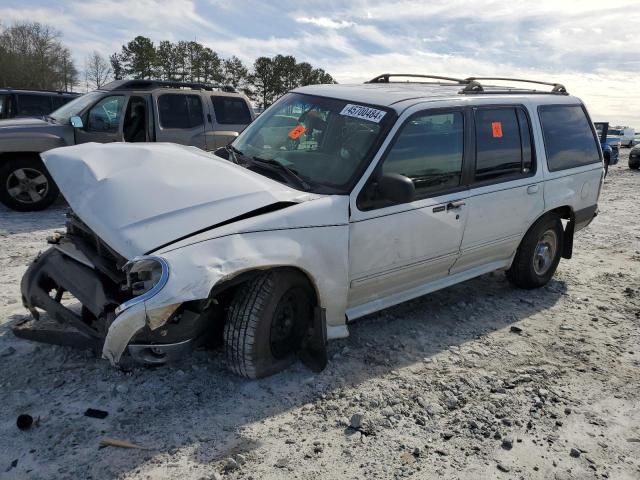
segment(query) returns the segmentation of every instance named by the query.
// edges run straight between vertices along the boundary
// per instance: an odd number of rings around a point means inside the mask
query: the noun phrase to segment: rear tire
[[[531,227],[523,239],[517,251],[511,267],[506,273],[508,279],[517,287],[527,289],[539,288],[547,284],[555,272],[560,260],[564,239],[564,232],[561,220],[557,215],[552,214],[541,218]]]
[[[269,376],[285,369],[295,362],[305,331],[313,320],[314,297],[313,291],[306,277],[301,272],[283,269],[262,273],[241,286],[231,302],[224,328],[224,341],[228,367],[235,373],[246,378],[255,379]]]
[[[37,158],[25,156],[15,158],[0,165],[0,202],[12,210],[24,212],[44,210],[56,201],[59,193],[57,186],[41,161]]]

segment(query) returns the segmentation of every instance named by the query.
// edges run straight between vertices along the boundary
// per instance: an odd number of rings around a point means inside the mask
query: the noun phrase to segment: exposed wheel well
[[[222,339],[222,335],[227,309],[235,295],[242,285],[254,278],[258,275],[269,271],[280,270],[292,270],[301,273],[307,280],[313,294],[314,307],[319,306],[319,296],[317,288],[315,284],[308,273],[299,268],[290,266],[282,266],[263,269],[254,269],[242,272],[232,277],[225,279],[214,286],[210,292],[207,304],[213,303],[215,307],[213,315],[213,330],[214,343]]]
[[[4,152],[0,154],[0,164],[14,159],[21,158],[30,158],[38,160],[41,160],[39,152]]]

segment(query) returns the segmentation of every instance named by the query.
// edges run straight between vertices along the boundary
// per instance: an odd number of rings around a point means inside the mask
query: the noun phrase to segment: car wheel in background
[[[511,267],[506,273],[509,280],[518,287],[528,289],[538,288],[547,284],[555,272],[560,260],[563,245],[564,231],[560,218],[554,214],[549,214],[541,218],[532,226],[523,239],[517,251]]]
[[[59,190],[39,158],[26,156],[15,158],[7,162],[0,164],[0,202],[12,209],[18,211],[39,211],[47,208],[58,198]]]

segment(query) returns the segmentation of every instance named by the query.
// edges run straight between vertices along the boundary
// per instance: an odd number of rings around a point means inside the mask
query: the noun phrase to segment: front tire
[[[552,214],[539,219],[528,231],[517,250],[512,266],[506,273],[508,279],[517,287],[527,289],[539,288],[547,284],[555,272],[559,263],[564,242],[564,232],[561,220],[558,216]]]
[[[28,157],[19,157],[0,165],[0,201],[10,209],[23,212],[44,210],[56,201],[59,193],[57,186],[39,158]]]
[[[294,362],[301,346],[304,334],[313,319],[314,298],[313,291],[306,277],[301,273],[294,270],[279,269],[260,274],[241,286],[231,302],[224,328],[224,341],[228,367],[235,373],[246,378],[255,379],[265,377],[284,370]]]

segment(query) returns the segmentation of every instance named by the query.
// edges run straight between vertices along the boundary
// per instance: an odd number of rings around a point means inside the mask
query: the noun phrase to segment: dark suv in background
[[[18,90],[17,89],[0,89],[0,119],[9,119],[19,117],[39,117],[47,115],[80,95],[77,93],[54,91],[28,90]]]
[[[0,202],[17,211],[34,211],[46,208],[55,201],[60,192],[41,161],[40,154],[54,148],[90,142],[106,143],[113,142],[168,142],[199,147],[204,150],[213,151],[230,143],[255,117],[248,98],[230,87],[206,84],[149,80],[118,80],[75,99],[43,118],[0,120]]]

